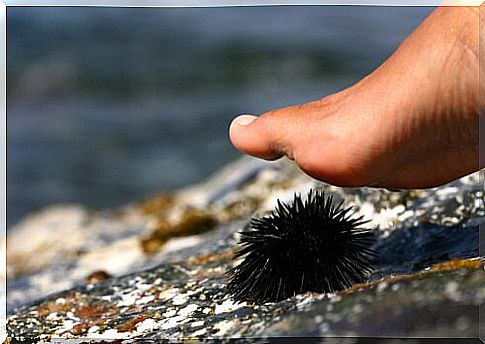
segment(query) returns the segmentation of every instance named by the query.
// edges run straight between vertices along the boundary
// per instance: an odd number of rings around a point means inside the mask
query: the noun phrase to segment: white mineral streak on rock
[[[136,304],[140,305],[148,303],[154,300],[155,298],[155,296],[153,295],[148,295],[150,296],[146,296],[141,298],[136,301]]]
[[[336,303],[341,301],[342,298],[343,297],[334,293],[328,293],[327,295],[329,298],[331,303]]]
[[[54,313],[50,313],[46,318],[46,320],[51,320],[49,321],[57,320],[58,318],[58,313],[56,312],[52,312]]]
[[[160,324],[154,320],[152,319],[147,319],[137,324],[136,327],[137,332],[141,332],[152,331],[160,327]]]
[[[130,332],[119,332],[115,329],[110,329],[100,333],[96,332],[89,332],[89,334],[84,338],[89,339],[105,339],[110,340],[117,339],[121,339],[129,337],[131,335]]]
[[[168,318],[175,316],[177,312],[175,309],[170,309],[168,310],[164,313],[162,315],[163,317]]]
[[[395,224],[399,217],[406,209],[404,205],[398,205],[392,208],[382,209],[378,212],[375,211],[374,205],[369,202],[365,202],[360,205],[360,210],[355,214],[360,216],[364,216],[364,219],[371,221],[366,225],[369,227],[377,227],[381,230],[391,229]]]
[[[235,325],[237,321],[235,320],[223,320],[225,321],[221,321],[214,325],[214,329],[216,329],[219,331],[215,334],[218,336],[223,336]]]
[[[445,197],[453,195],[460,192],[460,189],[457,187],[451,187],[451,186],[449,187],[441,188],[436,190],[436,195],[440,197]]]
[[[409,219],[417,214],[417,213],[411,210],[408,210],[404,212],[399,216],[399,220],[402,221],[404,221],[408,219]]]
[[[162,321],[161,325],[161,329],[164,330],[175,327],[181,324],[181,323],[185,318],[182,316],[175,316]]]
[[[152,287],[154,286],[151,284],[141,282],[136,284],[136,287],[138,290],[145,291],[151,288]]]
[[[170,288],[164,290],[159,294],[159,298],[166,301],[171,299],[177,295],[178,295],[179,291],[179,288]]]
[[[299,299],[298,302],[296,306],[299,310],[301,310],[303,309],[314,301],[313,298],[308,297],[308,295],[306,294],[301,294],[296,296],[300,298]]]
[[[99,329],[99,327],[95,325],[96,326],[93,326],[88,329],[88,333],[94,333],[98,331]]]
[[[136,290],[131,292],[130,293],[121,295],[121,300],[117,302],[117,307],[122,307],[134,305],[139,298],[139,291]]]
[[[62,326],[56,329],[55,334],[61,335],[62,334],[72,329],[76,323],[72,320],[65,320],[62,322]]]
[[[192,323],[191,322],[191,327],[199,327],[204,325],[205,323],[206,322],[202,320],[200,321],[196,321]]]
[[[182,316],[187,317],[197,310],[198,308],[199,307],[195,304],[190,304],[184,308],[180,310],[179,310],[178,314]]]
[[[172,304],[176,306],[182,305],[186,303],[188,300],[188,299],[187,295],[183,294],[182,294],[175,296],[172,300]]]
[[[197,331],[195,331],[192,335],[195,337],[202,336],[206,334],[207,330],[208,329],[202,328],[204,329],[201,329]]]
[[[214,311],[216,315],[219,314],[227,312],[232,312],[238,309],[246,306],[246,302],[238,303],[234,302],[231,300],[226,300],[221,304],[217,304]]]

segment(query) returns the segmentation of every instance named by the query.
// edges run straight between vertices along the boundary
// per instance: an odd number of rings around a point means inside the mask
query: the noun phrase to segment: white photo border
[[[358,6],[408,6],[412,7],[421,6],[431,7],[440,6],[480,6],[480,31],[479,68],[480,84],[479,88],[481,103],[485,108],[485,71],[480,64],[481,58],[485,53],[485,43],[483,38],[485,27],[485,9],[484,0],[390,0],[266,0],[262,1],[254,0],[69,0],[0,0],[0,44],[2,48],[0,54],[0,91],[3,87],[0,98],[0,107],[3,112],[3,119],[0,125],[1,138],[0,143],[2,154],[0,173],[2,194],[0,201],[0,218],[3,224],[3,236],[0,240],[1,261],[0,274],[0,342],[4,342],[7,337],[6,325],[7,309],[6,303],[7,299],[6,277],[7,273],[6,241],[7,227],[6,217],[7,213],[6,188],[7,187],[6,170],[7,143],[6,138],[7,72],[7,7],[21,6],[50,7],[76,7],[80,6],[103,7],[221,7],[250,6],[271,6],[326,5],[335,6],[339,5]],[[485,161],[483,153],[485,142],[482,138],[485,134],[485,113],[480,118],[480,162]],[[485,255],[482,234],[485,226],[480,224],[479,237],[480,256]],[[485,343],[485,328],[479,326],[479,338]],[[484,315],[483,306],[479,305],[479,324]],[[484,170],[480,175],[480,182],[484,184]],[[485,111],[480,109],[481,113]]]

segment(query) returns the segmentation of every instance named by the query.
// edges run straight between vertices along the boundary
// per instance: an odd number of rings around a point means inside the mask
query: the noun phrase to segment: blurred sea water
[[[231,145],[227,133],[230,120],[240,112],[259,114],[274,108],[315,100],[352,84],[377,67],[433,9],[427,7],[273,6],[268,7],[196,8],[103,8],[9,7],[7,11],[7,219],[9,227],[30,212],[53,203],[64,202],[82,203],[90,207],[113,207],[163,191],[168,191],[200,181],[240,155]]]

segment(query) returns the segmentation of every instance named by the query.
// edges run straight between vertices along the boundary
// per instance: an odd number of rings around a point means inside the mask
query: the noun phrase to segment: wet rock
[[[223,338],[237,336],[282,336],[367,335],[414,336],[431,335],[430,331],[448,336],[470,336],[478,334],[478,307],[485,297],[482,264],[457,264],[450,269],[434,269],[414,275],[402,275],[380,279],[337,294],[318,295],[309,293],[296,296],[282,302],[259,305],[236,303],[226,294],[224,272],[228,262],[224,255],[201,265],[198,260],[162,265],[154,269],[119,278],[114,283],[78,288],[52,296],[34,305],[20,310],[8,320],[8,329],[12,337],[20,339],[48,339],[58,335],[64,338],[144,338],[156,339],[196,337],[200,335]]]
[[[94,212],[78,206],[62,206],[45,210],[22,222],[9,233],[9,243],[16,242],[20,247],[9,245],[9,292],[9,316],[7,326],[10,337],[19,340],[48,340],[53,338],[116,339],[223,338],[235,337],[357,335],[378,336],[455,336],[476,337],[478,333],[478,306],[485,297],[483,266],[478,250],[479,225],[484,222],[483,192],[478,173],[463,178],[441,188],[397,192],[366,188],[339,188],[315,181],[304,175],[291,163],[282,161],[271,163],[243,159],[202,184],[141,203],[135,203],[114,211]],[[227,280],[226,271],[237,263],[231,259],[237,248],[238,232],[246,228],[251,217],[273,208],[277,199],[288,201],[296,191],[305,194],[311,188],[321,189],[355,207],[356,213],[370,220],[379,236],[374,248],[381,254],[369,282],[339,293],[298,295],[280,302],[260,305],[234,302],[226,290]],[[96,270],[102,270],[113,277],[86,284],[86,276]],[[148,255],[140,243],[147,239],[159,241]],[[21,245],[30,236],[31,242]],[[34,261],[37,253],[42,259]]]

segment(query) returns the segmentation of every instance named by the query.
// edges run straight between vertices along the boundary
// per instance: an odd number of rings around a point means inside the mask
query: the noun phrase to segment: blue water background
[[[226,132],[231,119],[240,112],[261,113],[274,108],[315,100],[352,84],[376,68],[429,13],[432,8],[329,6],[287,6],[280,7],[228,8],[7,8],[7,218],[9,227],[28,213],[53,203],[74,202],[97,208],[115,207],[131,201],[198,182],[241,155],[231,145]]]

